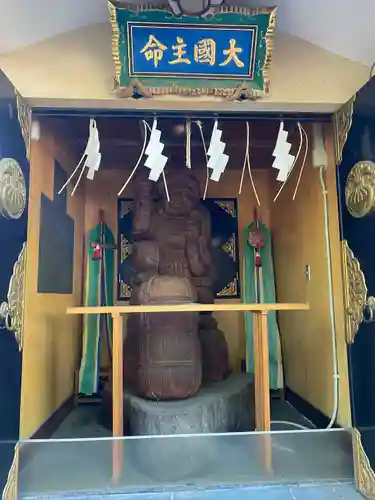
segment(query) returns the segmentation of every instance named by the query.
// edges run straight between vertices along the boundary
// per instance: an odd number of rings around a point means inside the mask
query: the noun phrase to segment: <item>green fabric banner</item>
[[[268,315],[269,359],[270,369],[270,389],[275,391],[284,387],[280,337],[277,321],[276,312],[270,311]],[[260,286],[262,289],[262,301],[265,303],[276,303],[276,296],[271,237],[270,231],[265,224],[259,222],[259,229],[265,236],[265,242],[264,246],[260,248],[260,252],[262,265],[262,282]],[[257,298],[255,274],[254,255],[254,250],[250,245],[248,241],[248,235],[256,228],[254,221],[244,231],[244,270],[243,277],[244,303],[255,303]],[[254,340],[253,314],[249,313],[245,313],[245,323],[247,354],[247,371],[253,379],[254,375],[254,354],[253,350]]]
[[[103,234],[101,234],[101,224],[99,224],[89,233],[88,252],[86,268],[85,294],[84,303],[85,306],[96,306],[105,305],[110,306],[114,305],[114,281],[115,277],[114,254],[115,239],[113,233],[106,224],[103,228]],[[81,364],[79,378],[79,393],[85,395],[91,395],[98,392],[98,388],[100,368],[100,345],[104,335],[107,335],[108,348],[112,353],[112,317],[108,315],[84,315],[83,344]],[[93,260],[94,249],[91,244],[100,243],[114,248],[103,248],[103,258],[98,260]]]

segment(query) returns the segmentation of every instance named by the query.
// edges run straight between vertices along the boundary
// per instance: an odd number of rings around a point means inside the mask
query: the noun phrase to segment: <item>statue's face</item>
[[[163,190],[163,203],[164,211],[170,215],[179,216],[187,215],[196,207],[200,200],[200,196],[198,184],[195,180],[182,178],[180,179],[171,179],[169,183],[167,178],[170,201],[167,200],[164,189]]]
[[[180,188],[182,189],[175,189],[169,193],[170,197],[170,202],[165,197],[164,202],[164,208],[167,213],[171,215],[181,216],[189,214],[192,210],[196,204],[196,200],[193,199],[189,194],[186,189]]]

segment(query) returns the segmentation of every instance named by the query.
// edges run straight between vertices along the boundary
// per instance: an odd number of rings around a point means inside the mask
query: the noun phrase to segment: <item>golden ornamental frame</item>
[[[361,434],[358,429],[354,428],[352,432],[353,458],[354,462],[354,469],[356,485],[357,490],[368,500],[375,500],[375,473],[371,466],[369,459],[365,451],[362,443]]]
[[[32,109],[24,98],[20,94],[17,89],[14,89],[16,99],[18,120],[20,125],[22,135],[25,145],[26,153],[26,157],[28,161],[30,161],[31,147],[31,135],[32,113]]]
[[[270,84],[269,71],[273,54],[277,7],[261,7],[257,8],[237,6],[220,6],[215,9],[215,15],[228,13],[248,15],[248,16],[266,13],[270,14],[270,18],[267,33],[262,38],[266,45],[266,54],[264,64],[262,68],[264,84],[264,90],[250,88],[246,81],[238,84],[233,88],[222,88],[218,87],[212,88],[186,88],[176,85],[163,88],[148,88],[137,78],[132,78],[132,84],[126,87],[121,86],[120,80],[122,65],[119,55],[119,44],[120,34],[117,23],[116,7],[138,14],[152,10],[174,13],[169,6],[164,6],[162,9],[160,5],[150,3],[137,5],[120,2],[113,0],[108,0],[109,16],[112,29],[112,57],[115,75],[114,90],[118,97],[129,98],[133,97],[133,86],[142,96],[150,98],[156,96],[175,95],[192,97],[211,96],[225,98],[231,101],[237,100],[243,95],[253,100],[267,96],[270,90]]]
[[[350,129],[352,125],[354,108],[354,104],[356,99],[356,95],[355,95],[350,99],[335,113],[333,118],[334,130],[335,159],[336,165],[339,166],[342,161],[343,150],[347,140]]]

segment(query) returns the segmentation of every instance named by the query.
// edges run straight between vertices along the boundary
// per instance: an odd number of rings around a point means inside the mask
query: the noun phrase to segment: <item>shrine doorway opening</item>
[[[140,257],[140,243],[158,241],[158,269],[175,269],[178,264],[165,250],[176,249],[179,230],[175,214],[164,211],[163,204],[173,190],[191,194],[194,188],[172,180],[179,171],[193,178],[202,199],[199,205],[210,222],[205,242],[211,258],[205,259],[212,301],[217,309],[228,304],[233,310],[210,310],[211,330],[220,331],[211,345],[205,345],[201,337],[201,349],[221,357],[221,368],[208,356],[208,362],[221,373],[221,382],[229,385],[214,403],[199,402],[201,414],[199,424],[179,417],[188,412],[200,392],[194,389],[194,397],[178,401],[177,432],[162,432],[162,428],[172,429],[169,417],[151,414],[150,403],[160,407],[169,403],[169,388],[152,363],[155,378],[159,380],[160,395],[151,390],[151,400],[143,408],[138,397],[150,399],[150,394],[138,393],[137,398],[125,396],[124,434],[186,434],[182,427],[206,429],[214,435],[228,432],[229,448],[215,448],[215,456],[238,453],[238,460],[243,459],[244,448],[239,447],[233,436],[245,433],[254,451],[262,438],[255,432],[256,422],[269,417],[260,415],[255,403],[254,376],[258,361],[254,360],[254,339],[257,327],[252,312],[240,310],[239,304],[270,303],[290,304],[289,310],[268,311],[268,360],[271,431],[287,431],[277,446],[295,457],[296,450],[315,440],[334,443],[329,474],[352,479],[351,437],[346,431],[333,431],[329,435],[316,429],[351,426],[335,153],[331,116],[247,116],[224,114],[219,116],[189,116],[161,113],[160,116],[71,112],[34,114],[40,135],[31,143],[29,229],[25,290],[24,374],[22,384],[21,438],[30,439],[56,411],[59,415],[58,426],[54,417],[52,439],[75,440],[79,454],[80,439],[90,440],[92,448],[85,451],[95,458],[102,452],[111,464],[113,362],[120,363],[113,348],[113,324],[110,314],[102,322],[97,314],[89,318],[67,313],[72,306],[127,306],[141,303],[134,299],[134,274],[153,253]],[[153,203],[151,222],[141,238],[139,229],[134,230],[135,211],[144,208],[138,180],[141,171],[149,173],[141,148],[147,143],[156,117],[164,154],[168,160],[158,187],[149,198]],[[189,442],[181,436],[164,455],[175,457],[157,469],[158,448],[146,439],[131,439],[127,445],[146,467],[154,468],[154,479],[175,482],[175,476],[166,473],[176,460],[176,450],[187,446],[190,466],[197,456],[204,457],[201,438],[192,437]],[[217,180],[207,180],[207,155],[215,122],[222,132],[228,164]],[[185,286],[171,300],[162,278],[154,290],[149,283],[143,304],[208,303]],[[181,264],[190,274],[196,258],[188,253],[193,246],[198,252],[204,236],[197,218],[188,213]],[[93,152],[102,154],[90,174],[89,169],[76,169],[88,143],[90,119],[94,118],[100,146]],[[133,371],[122,382],[125,393],[141,362],[128,354],[126,341],[133,328],[125,316],[122,325],[125,347],[123,354],[125,369],[130,360]],[[290,173],[281,172],[286,159],[276,147],[282,126],[290,145]],[[327,465],[322,465],[320,454],[324,447],[297,460],[319,464],[316,474],[326,477]],[[42,454],[32,460],[37,469],[49,458]],[[192,333],[184,323],[172,323],[177,335],[179,329]],[[215,382],[208,388],[204,398],[213,398]],[[226,482],[239,481],[240,467]],[[35,472],[25,465],[26,483]],[[152,328],[151,314],[143,313],[148,328]],[[311,428],[310,435],[291,432]],[[161,312],[163,328],[171,326]],[[145,357],[156,356],[155,345]],[[336,468],[338,452],[344,461]],[[323,155],[322,164],[317,164],[316,155]],[[200,391],[204,390],[204,366]],[[139,162],[134,178],[128,179]],[[190,249],[189,238],[197,239]],[[138,479],[144,481],[144,470]]]

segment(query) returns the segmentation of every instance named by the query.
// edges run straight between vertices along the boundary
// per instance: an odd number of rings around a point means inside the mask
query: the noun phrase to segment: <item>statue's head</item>
[[[158,192],[162,205],[164,211],[170,215],[181,216],[187,215],[200,203],[200,190],[198,181],[195,177],[185,170],[175,172],[171,172],[166,175],[166,178],[170,201],[167,200],[163,178],[158,183]]]

